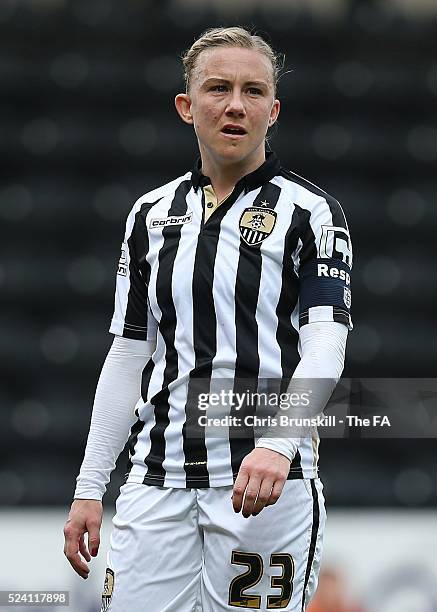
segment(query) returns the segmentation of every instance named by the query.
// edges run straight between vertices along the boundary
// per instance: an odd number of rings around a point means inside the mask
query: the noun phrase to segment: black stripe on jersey
[[[297,339],[298,333],[294,329],[291,323],[291,316],[296,306],[299,292],[299,279],[294,270],[294,265],[292,255],[298,244],[300,220],[300,210],[295,207],[290,225],[286,233],[282,267],[281,293],[276,310],[278,325],[276,338],[281,351],[281,361],[282,371],[281,392],[286,392],[293,373],[299,362],[300,358],[297,349]],[[300,452],[298,449],[291,463],[288,479],[303,478]]]
[[[315,236],[310,223],[310,219],[311,215],[310,211],[306,210],[295,204],[295,209],[299,217],[300,227],[300,237],[303,244],[299,254],[300,266],[308,260],[315,260],[318,256]]]
[[[131,459],[135,453],[135,448],[139,435],[144,428],[145,422],[139,419],[139,415],[136,409],[135,413],[139,420],[132,426],[128,442],[129,456],[127,467],[127,471],[126,478],[129,474],[133,465]],[[152,356],[148,361],[142,373],[141,390],[141,396],[144,402],[147,403],[147,397],[150,381],[155,365]]]
[[[260,249],[261,244],[249,245],[240,237],[239,259],[237,271],[235,290],[235,307],[236,347],[237,351],[233,392],[241,394],[246,392],[255,393],[257,389],[260,362],[258,350],[258,328],[256,318],[256,314],[262,267],[262,257]],[[229,439],[231,456],[232,472],[236,476],[243,458],[255,448],[253,427],[243,427],[229,426]],[[274,209],[281,193],[281,188],[270,182],[264,185],[250,207],[261,206],[261,202],[268,202],[268,209]],[[256,406],[246,406],[242,408],[244,415],[233,407],[229,410],[231,417],[243,417],[255,413]]]
[[[145,218],[151,207],[160,201],[159,199],[151,203],[144,203],[136,214],[133,232],[128,242],[131,255],[130,268],[130,274],[137,274],[138,269],[140,272],[146,289],[145,302],[143,294],[142,311],[147,318],[147,289],[150,278],[150,266],[146,260],[146,258],[149,248],[148,231],[145,225]],[[138,411],[134,411],[138,419],[134,424],[131,429],[128,441],[129,457],[126,476],[127,477],[132,468],[132,463],[131,459],[135,452],[135,446],[139,435],[144,427],[144,422],[139,419]],[[141,389],[142,398],[146,401],[148,386],[154,365],[150,358],[143,371]],[[136,300],[135,295],[137,290],[131,283],[128,296],[128,303],[125,320],[133,321],[134,311],[131,304]],[[125,325],[123,337],[138,338],[131,333],[129,324]],[[148,370],[151,372],[147,379],[144,373]],[[132,257],[135,257],[135,265],[132,267]],[[125,332],[127,327],[129,331],[127,335]],[[144,339],[143,334],[139,339]]]
[[[281,392],[286,392],[290,380],[295,368],[299,362],[299,355],[297,349],[297,333],[294,329],[291,323],[291,316],[297,304],[299,289],[299,279],[294,270],[294,265],[292,255],[298,245],[299,233],[299,212],[295,209],[292,216],[291,222],[285,237],[285,243],[282,266],[281,290],[279,300],[276,309],[276,313],[278,320],[278,325],[276,334],[276,338],[281,351],[281,361],[282,371]]]
[[[138,436],[144,428],[145,422],[139,419],[138,410],[134,410],[138,420],[134,424],[131,428],[128,442],[129,460],[128,458],[126,477],[127,478],[132,468],[133,464],[131,459],[135,453],[135,446],[137,442]]]
[[[135,448],[139,435],[144,428],[145,422],[139,419],[139,415],[136,409],[135,413],[139,420],[132,426],[128,442],[129,456],[129,460],[127,466],[127,477],[133,466],[131,459],[135,453]],[[154,362],[152,356],[146,364],[142,372],[141,389],[141,396],[144,402],[147,403],[147,398],[149,386],[152,374],[156,364]]]
[[[303,472],[301,464],[301,456],[299,450],[297,450],[295,455],[292,461],[291,462],[289,474],[287,478],[288,479],[302,479],[303,477]]]
[[[184,466],[187,487],[209,487],[209,475],[207,467],[207,451],[205,441],[205,429],[198,424],[198,396],[200,392],[209,392],[212,369],[212,361],[216,353],[216,329],[217,323],[213,295],[213,286],[215,265],[221,222],[226,212],[239,196],[240,191],[236,188],[231,195],[211,216],[206,223],[202,224],[197,243],[194,265],[192,286],[193,304],[193,345],[195,357],[195,369],[190,373],[185,410],[186,418],[182,431],[185,460]],[[203,194],[202,201],[205,206],[205,199]]]
[[[165,361],[162,389],[149,400],[154,407],[156,421],[150,432],[150,451],[145,460],[148,470],[143,480],[144,484],[164,485],[165,473],[163,462],[165,458],[165,440],[164,433],[169,424],[169,394],[168,385],[178,377],[178,357],[175,348],[176,313],[172,295],[172,281],[174,265],[181,235],[182,225],[164,227],[162,233],[164,240],[158,256],[159,264],[156,285],[156,295],[161,314],[161,319],[159,323],[159,330],[164,340],[166,346]],[[191,181],[182,181],[176,190],[172,203],[168,212],[168,216],[180,216],[186,214],[187,210],[186,197],[191,187]]]
[[[305,605],[306,591],[314,558],[320,520],[320,514],[318,494],[314,479],[310,480],[313,502],[313,517],[311,539],[309,548],[308,557],[302,596],[302,612],[305,612]]]
[[[150,276],[150,266],[146,260],[146,256],[149,249],[148,233],[144,220],[147,213],[159,200],[154,202],[142,204],[138,212],[136,213],[132,232],[127,242],[130,256],[129,269],[130,284],[129,288],[125,318],[125,323],[122,336],[133,339],[147,340],[147,299],[148,287]]]
[[[336,199],[326,192],[302,177],[288,170],[281,168],[281,176],[305,188],[312,193],[321,197],[326,201],[331,213],[333,225],[337,227],[341,227],[347,229],[347,225],[345,216],[340,204]]]

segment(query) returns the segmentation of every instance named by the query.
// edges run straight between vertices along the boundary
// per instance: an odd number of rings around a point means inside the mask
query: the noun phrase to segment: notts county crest
[[[274,228],[276,221],[277,213],[271,209],[263,207],[251,207],[245,209],[240,219],[239,226],[241,236],[248,245],[253,246],[260,244],[270,235]]]
[[[114,572],[110,568],[106,568],[106,573],[104,587],[102,595],[102,603],[101,612],[106,612],[111,602],[114,586]]]

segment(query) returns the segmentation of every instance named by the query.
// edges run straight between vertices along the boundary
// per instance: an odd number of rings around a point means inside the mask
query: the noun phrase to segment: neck
[[[232,192],[236,184],[240,179],[254,171],[264,163],[265,159],[265,153],[263,148],[262,154],[250,161],[246,160],[236,163],[223,164],[222,162],[215,160],[201,152],[202,166],[202,171],[203,175],[208,176],[211,180],[212,185],[216,194],[219,199]]]

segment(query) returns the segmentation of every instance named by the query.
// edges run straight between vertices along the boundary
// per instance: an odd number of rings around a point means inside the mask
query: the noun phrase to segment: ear
[[[271,127],[276,121],[279,115],[280,109],[280,101],[276,99],[275,98],[270,114],[268,126]]]
[[[188,124],[193,125],[193,118],[191,112],[191,100],[189,94],[178,94],[175,98],[175,106],[178,113],[181,118],[184,122]]]

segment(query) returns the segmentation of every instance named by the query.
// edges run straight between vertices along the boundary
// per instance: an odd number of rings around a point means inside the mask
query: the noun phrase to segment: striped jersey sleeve
[[[296,205],[299,213],[300,237],[299,268],[298,272],[300,285],[299,296],[299,327],[309,323],[321,321],[335,321],[345,324],[351,330],[353,326],[350,313],[351,305],[350,275],[352,264],[352,247],[348,227],[342,208],[336,200],[322,191],[304,208]]]
[[[121,247],[121,253],[116,276],[116,287],[114,312],[109,331],[113,334],[133,339],[151,341],[156,340],[157,324],[153,317],[148,301],[148,284],[150,276],[150,267],[146,258],[148,251],[148,236],[145,221],[145,215],[152,204],[145,204],[138,201],[135,205],[127,218],[125,234]]]

